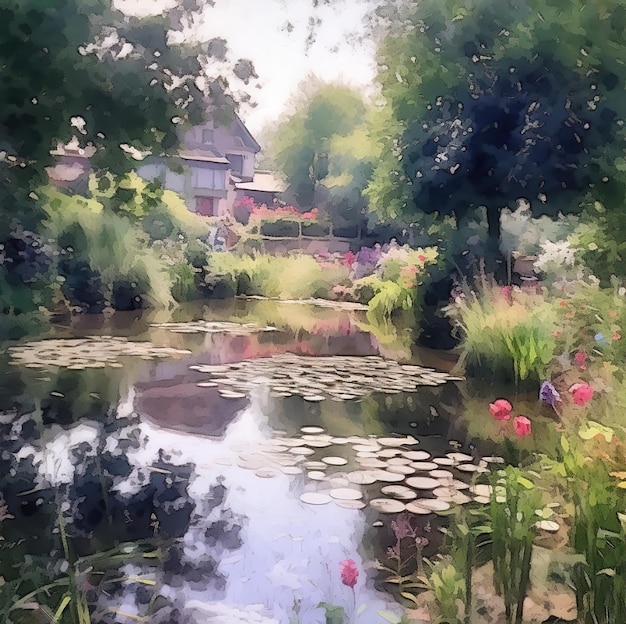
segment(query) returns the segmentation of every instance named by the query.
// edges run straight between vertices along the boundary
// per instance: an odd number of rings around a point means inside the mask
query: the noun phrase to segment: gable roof
[[[235,112],[235,118],[231,127],[233,129],[235,134],[241,138],[246,146],[252,149],[256,152],[259,152],[261,150],[261,146],[259,144],[247,128],[239,116]]]

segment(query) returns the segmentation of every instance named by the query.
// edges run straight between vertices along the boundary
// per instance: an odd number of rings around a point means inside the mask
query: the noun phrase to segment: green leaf
[[[534,484],[531,481],[520,475],[520,476],[517,477],[517,483],[523,486],[524,488],[529,490],[534,488]]]
[[[326,624],[343,624],[344,620],[345,612],[343,607],[322,602],[317,606],[325,609],[325,614]]]
[[[54,615],[54,621],[58,623],[62,615],[66,607],[70,604],[71,600],[71,596],[66,594],[61,601]]]
[[[584,440],[590,440],[598,435],[602,435],[608,444],[613,438],[614,434],[614,430],[594,421],[588,421],[578,432],[579,436]]]
[[[416,605],[419,606],[419,602],[415,595],[412,594],[408,592],[401,592],[400,595],[406,599],[412,602]]]
[[[398,624],[401,622],[401,618],[392,612],[384,610],[379,610],[381,611],[377,611],[377,614],[391,624]]]

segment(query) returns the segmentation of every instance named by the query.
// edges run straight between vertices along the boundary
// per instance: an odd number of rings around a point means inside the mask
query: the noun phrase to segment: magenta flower
[[[489,411],[493,417],[497,420],[509,420],[512,409],[512,405],[507,400],[503,399],[498,399],[493,403],[489,404]]]
[[[356,585],[359,574],[359,572],[355,562],[351,558],[340,562],[340,571],[342,583],[348,587],[352,588]]]
[[[590,401],[594,392],[592,387],[585,383],[578,383],[571,386],[569,390],[575,404],[581,406],[583,406]]]
[[[524,437],[531,434],[531,421],[526,417],[521,415],[514,418],[514,428],[516,435],[523,438]]]

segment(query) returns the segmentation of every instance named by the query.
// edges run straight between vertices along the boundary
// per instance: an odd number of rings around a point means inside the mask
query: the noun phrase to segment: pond
[[[368,326],[363,310],[270,301],[233,300],[189,305],[169,314],[152,312],[83,317],[55,322],[49,335],[12,344],[2,355],[0,382],[1,489],[5,500],[0,506],[2,603],[15,622],[45,622],[69,606],[65,595],[89,608],[92,622],[174,622],[320,624],[326,621],[322,603],[341,606],[361,624],[385,621],[378,613],[401,614],[401,608],[378,566],[394,541],[392,524],[401,512],[410,512],[414,528],[424,536],[425,555],[435,552],[441,539],[439,510],[486,503],[485,485],[477,485],[497,458],[497,442],[478,439],[461,418],[467,402],[466,382],[448,375],[455,359],[413,346],[409,327],[379,329]],[[352,558],[360,574],[353,591],[340,580],[340,562]],[[49,583],[47,595],[35,591]]]

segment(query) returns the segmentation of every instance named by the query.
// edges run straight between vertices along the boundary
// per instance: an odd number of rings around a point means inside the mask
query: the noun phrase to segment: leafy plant
[[[533,539],[537,519],[536,510],[541,507],[542,495],[530,480],[526,478],[521,470],[509,465],[507,468],[496,472],[492,481],[489,511],[491,519],[492,547],[492,555],[494,570],[494,583],[497,593],[504,598],[506,620],[508,624],[521,624],[523,615],[523,605],[529,584]]]

